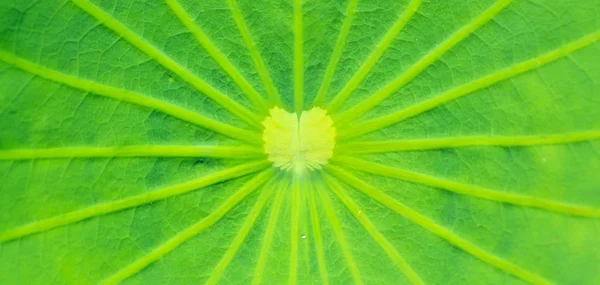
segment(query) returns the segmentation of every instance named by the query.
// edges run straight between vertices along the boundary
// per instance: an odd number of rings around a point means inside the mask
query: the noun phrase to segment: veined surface
[[[597,0],[450,0],[340,0],[166,0],[117,1],[113,0],[4,0],[0,4],[0,284],[199,284],[599,284],[600,255],[600,45],[600,11]],[[265,151],[265,143],[280,143],[277,132],[264,141],[264,121],[275,107],[298,115],[315,107],[330,115],[336,131],[332,158],[303,174],[281,170]],[[299,138],[330,139],[316,130],[297,128]]]

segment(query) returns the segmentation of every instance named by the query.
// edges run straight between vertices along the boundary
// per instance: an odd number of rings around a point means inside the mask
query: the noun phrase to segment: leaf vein
[[[506,193],[490,190],[485,188],[442,179],[422,174],[399,169],[365,161],[360,159],[346,157],[336,158],[337,162],[342,164],[347,167],[379,175],[386,176],[402,180],[442,189],[460,194],[479,198],[497,202],[535,208],[552,212],[584,217],[600,219],[600,209],[549,200],[536,197],[517,194]]]
[[[526,61],[506,68],[499,72],[475,80],[445,92],[433,98],[388,115],[363,122],[351,127],[348,131],[340,135],[347,138],[358,136],[375,131],[402,121],[420,114],[457,99],[511,78],[541,67],[568,55],[597,41],[600,40],[600,31],[586,36],[538,57]]]
[[[259,285],[262,279],[265,266],[267,261],[268,253],[273,241],[275,229],[279,215],[282,203],[286,192],[281,182],[276,189],[277,194],[272,204],[267,223],[267,226],[264,237],[261,247],[255,270],[255,274],[252,281],[252,285]]]
[[[339,126],[345,125],[373,108],[411,81],[424,70],[439,59],[446,52],[466,38],[477,29],[485,24],[504,9],[513,0],[498,0],[490,7],[470,22],[461,28],[444,41],[435,47],[415,64],[390,83],[385,86],[374,94],[336,117],[336,121]]]
[[[261,124],[261,120],[254,114],[244,107],[211,86],[196,76],[190,71],[176,62],[150,43],[132,31],[117,20],[87,0],[70,0],[76,5],[91,16],[95,18],[105,26],[127,41],[154,60],[180,77],[192,86],[235,115],[253,127],[260,128]]]
[[[294,61],[293,65],[294,79],[294,104],[297,115],[301,113],[304,109],[304,72],[303,27],[302,0],[294,0],[293,22],[294,42],[294,55],[293,53]]]
[[[325,182],[329,187],[329,188],[340,200],[373,239],[386,253],[394,262],[401,272],[414,284],[424,284],[421,278],[392,245],[376,228],[367,216],[338,183],[329,175],[324,175]]]
[[[190,146],[168,145],[139,145],[137,146],[107,147],[72,147],[58,148],[36,149],[16,149],[0,150],[0,160],[18,160],[41,159],[70,158],[103,158],[126,157],[200,157],[223,158],[235,158],[239,159],[259,157],[265,155],[261,150],[257,148],[237,146]]]
[[[349,97],[366,77],[375,65],[388,49],[395,39],[398,34],[400,33],[416,12],[424,0],[412,0],[408,5],[400,16],[377,45],[375,49],[368,57],[358,70],[344,87],[334,98],[328,105],[327,108],[331,113],[337,112],[341,106]]]
[[[313,237],[314,235],[315,248],[317,255],[318,266],[322,284],[327,285],[329,284],[329,280],[325,260],[325,255],[324,251],[318,212],[317,211],[315,198],[314,194],[315,190],[314,186],[306,189],[307,198],[311,221],[312,227]]]
[[[249,51],[260,78],[272,103],[281,106],[282,104],[280,96],[276,89],[270,74],[258,50],[249,30],[244,22],[243,17],[237,5],[236,0],[228,0],[227,2],[229,5],[235,22]]]
[[[336,41],[335,47],[327,67],[320,87],[315,97],[313,105],[317,106],[321,106],[329,90],[334,75],[338,64],[341,58],[344,47],[349,34],[354,14],[359,0],[349,0],[346,11],[344,20],[342,24],[340,32]]]
[[[227,58],[212,42],[208,37],[192,19],[182,6],[178,2],[177,0],[166,0],[167,5],[168,5],[180,20],[195,37],[200,44],[219,65],[233,80],[240,88],[251,102],[254,104],[264,112],[265,112],[271,107],[242,75],[239,71]]]
[[[234,207],[268,180],[273,174],[273,170],[269,169],[259,174],[242,186],[236,193],[231,196],[210,214],[195,224],[187,228],[176,235],[147,254],[128,265],[103,281],[102,284],[116,284],[138,273],[149,265],[155,262],[185,242],[194,237],[202,231],[213,225],[217,222]]]
[[[552,134],[533,136],[479,136],[425,139],[378,141],[351,142],[340,145],[336,150],[336,155],[367,153],[377,153],[403,151],[418,151],[434,149],[452,148],[456,148],[476,146],[519,147],[535,146],[542,145],[555,145],[581,142],[600,139],[600,131],[586,131],[584,132],[578,132],[562,134]]]
[[[137,195],[115,201],[108,202],[95,205],[58,216],[38,221],[13,229],[4,232],[0,232],[0,242],[6,242],[27,236],[70,224],[98,216],[112,213],[126,209],[136,207],[180,195],[218,183],[226,181],[252,173],[256,172],[267,167],[269,163],[263,162],[255,162],[241,165],[207,175],[203,177],[187,182],[164,188],[151,192]]]
[[[525,281],[535,284],[552,284],[547,280],[512,263],[493,254],[488,252],[467,240],[454,233],[426,217],[395,200],[391,197],[372,187],[363,181],[351,174],[346,172],[335,166],[329,166],[328,169],[334,176],[371,198],[397,213],[452,244],[479,259],[499,269],[509,273]]]
[[[173,117],[196,125],[226,136],[239,140],[255,144],[263,141],[260,137],[253,133],[206,117],[181,107],[134,92],[115,88],[92,81],[78,78],[47,68],[26,60],[15,56],[4,51],[0,51],[0,60],[22,70],[40,77],[75,88],[112,99],[129,103],[159,111]]]
[[[335,212],[329,199],[323,191],[327,187],[320,180],[318,185],[322,189],[315,189],[324,208],[330,224],[332,226],[334,234],[339,245],[342,251],[342,253],[347,264],[355,284],[360,285],[364,284],[361,279],[361,276],[351,251],[348,245],[344,236],[344,231]]]
[[[227,250],[213,270],[211,276],[204,284],[217,284],[217,283],[246,238],[253,226],[267,201],[272,194],[274,189],[271,184],[268,184],[263,191],[257,201],[253,206],[237,234],[236,235]]]

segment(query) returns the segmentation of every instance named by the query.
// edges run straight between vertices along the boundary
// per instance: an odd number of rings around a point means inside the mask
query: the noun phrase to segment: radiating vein
[[[327,108],[330,113],[335,113],[348,98],[351,94],[362,82],[374,66],[388,49],[395,39],[397,35],[401,32],[418,9],[422,3],[422,0],[412,0],[404,10],[400,16],[378,44],[375,49],[367,58],[358,70],[344,87],[333,99],[329,104]]]
[[[118,35],[159,63],[180,77],[188,83],[238,117],[252,126],[260,128],[261,120],[254,114],[244,107],[211,86],[196,76],[190,71],[176,62],[139,35],[132,31],[117,20],[87,0],[70,0],[84,11],[95,18],[104,25],[115,32]]]
[[[303,23],[302,0],[294,0],[293,15],[294,46],[294,63],[293,67],[294,73],[294,105],[297,114],[300,114],[304,108],[304,73],[303,30]]]
[[[315,246],[320,276],[321,276],[321,283],[325,285],[329,285],[329,280],[325,260],[325,256],[322,239],[319,218],[317,210],[316,205],[314,194],[315,189],[314,186],[308,188],[305,194],[306,194],[310,215]]]
[[[493,201],[540,209],[548,211],[590,218],[600,218],[600,209],[590,208],[590,207],[559,202],[536,197],[495,191],[480,187],[437,178],[422,174],[399,169],[354,158],[346,157],[338,157],[335,161],[347,167],[375,174],[394,178],[424,185],[431,187],[438,188],[464,195],[466,195]]]
[[[336,120],[340,126],[346,124],[356,118],[378,105],[382,101],[404,86],[428,67],[454,46],[463,40],[480,27],[489,21],[509,4],[513,0],[498,0],[489,8],[469,23],[462,27],[447,39],[438,45],[405,72],[371,96],[338,116]]]
[[[139,206],[162,200],[171,197],[183,194],[221,182],[226,181],[252,173],[259,171],[269,166],[269,163],[260,161],[244,164],[207,175],[203,177],[187,182],[167,187],[154,191],[133,196],[114,201],[99,204],[54,217],[34,222],[30,224],[6,231],[0,233],[0,242],[4,242],[24,237],[33,234],[45,231],[90,218],[115,212],[130,208]]]
[[[545,279],[485,250],[438,224],[429,218],[418,213],[371,186],[365,182],[335,166],[328,166],[328,170],[339,179],[397,213],[452,244],[479,259],[499,269],[509,273],[525,281],[535,284],[553,284]]]
[[[308,177],[305,177],[302,181],[300,188],[300,193],[299,197],[300,201],[300,205],[299,234],[301,239],[299,240],[303,255],[301,265],[300,263],[298,268],[305,269],[302,273],[306,275],[313,274],[310,270],[311,264],[311,258],[309,245],[311,237],[309,233],[310,215],[308,207],[307,194],[310,188],[310,184]]]
[[[252,281],[252,285],[257,285],[261,282],[264,270],[267,260],[268,256],[268,252],[271,247],[279,214],[283,200],[288,189],[283,187],[283,183],[280,183],[275,191],[277,192],[276,197],[272,204],[267,223],[267,227],[265,233],[264,239],[262,243],[257,263],[255,270],[255,274]],[[282,179],[283,182],[288,179]]]
[[[317,106],[321,106],[326,96],[330,86],[338,64],[341,58],[342,53],[347,39],[350,31],[351,25],[358,2],[358,0],[349,0],[345,14],[345,17],[343,22],[330,60],[326,69],[324,77],[320,87],[315,97],[313,105]]]
[[[397,123],[467,95],[524,73],[541,67],[566,56],[599,40],[600,40],[600,31],[581,38],[547,53],[524,62],[513,65],[500,71],[457,87],[427,100],[394,113],[360,123],[353,126],[341,135],[345,137],[356,137]]]
[[[249,31],[243,19],[243,16],[238,8],[236,0],[227,0],[231,10],[235,22],[242,36],[244,42],[248,49],[259,76],[272,103],[280,106],[282,105],[280,96],[276,89],[269,72],[265,65],[263,60]]]
[[[293,285],[297,284],[298,257],[298,252],[299,230],[299,221],[301,209],[300,192],[300,184],[301,182],[299,177],[295,176],[292,178],[291,195],[291,226],[290,239],[291,237],[290,257],[289,280],[288,284]]]
[[[123,90],[97,83],[93,81],[82,79],[55,71],[26,60],[15,56],[4,51],[0,51],[0,60],[12,65],[24,71],[40,77],[98,95],[141,106],[156,110],[171,116],[207,129],[232,138],[252,143],[258,143],[263,140],[254,133],[223,123],[213,120],[181,107],[134,92]]]
[[[322,205],[323,205],[325,212],[332,227],[335,236],[350,271],[352,277],[355,284],[360,285],[364,284],[361,279],[361,276],[353,256],[344,236],[344,231],[340,223],[328,197],[324,192],[325,186],[321,183],[317,185],[322,189],[315,189],[319,196]]]
[[[185,242],[194,237],[199,233],[213,225],[218,221],[235,206],[269,179],[275,173],[272,168],[262,172],[249,181],[211,213],[200,221],[182,231],[166,242],[162,244],[147,254],[119,271],[115,274],[104,280],[103,284],[115,284],[137,273],[152,263],[158,260]]]
[[[18,160],[41,159],[66,158],[102,158],[125,157],[201,157],[224,158],[236,158],[240,159],[258,157],[265,155],[263,151],[257,148],[241,146],[191,146],[169,145],[139,145],[137,146],[107,147],[73,147],[57,148],[35,149],[16,149],[0,150],[0,160]]]
[[[367,216],[362,212],[360,208],[339,184],[328,175],[324,175],[325,182],[331,190],[340,200],[369,234],[373,239],[386,253],[394,262],[395,264],[406,277],[414,284],[425,284],[418,275],[406,261],[391,244],[376,228]]]
[[[268,110],[271,107],[242,75],[239,71],[227,58],[212,42],[204,32],[198,26],[185,10],[178,2],[177,0],[166,0],[166,2],[176,15],[181,21],[195,37],[200,44],[207,52],[232,79],[240,88],[251,102],[264,111]]]
[[[342,144],[336,148],[336,155],[366,153],[377,153],[403,151],[424,150],[450,148],[456,148],[474,146],[520,147],[527,146],[564,144],[580,142],[600,139],[600,131],[588,131],[584,132],[580,132],[560,134],[552,134],[533,136],[479,136],[429,139],[402,140],[384,141],[353,142]]]
[[[263,191],[257,201],[252,208],[241,227],[219,262],[212,271],[210,277],[205,284],[217,284],[217,283],[246,238],[256,221],[264,206],[274,191],[273,182],[265,186]]]

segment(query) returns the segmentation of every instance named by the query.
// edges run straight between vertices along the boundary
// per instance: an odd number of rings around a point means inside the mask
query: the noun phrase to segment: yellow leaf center
[[[308,170],[321,169],[322,165],[327,164],[333,153],[336,131],[333,125],[332,119],[327,115],[326,111],[320,108],[314,108],[308,111],[303,111],[299,116],[295,113],[290,113],[278,107],[275,107],[270,110],[269,116],[263,121],[264,131],[263,135],[264,145],[264,150],[268,155],[268,159],[273,162],[273,166],[300,174]]]

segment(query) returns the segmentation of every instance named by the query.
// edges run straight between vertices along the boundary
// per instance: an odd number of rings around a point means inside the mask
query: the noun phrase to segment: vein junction
[[[273,166],[300,174],[308,170],[321,169],[323,165],[327,164],[333,153],[336,131],[333,125],[332,119],[327,115],[326,111],[320,108],[314,108],[308,111],[303,111],[299,116],[295,113],[290,113],[278,107],[275,107],[270,110],[270,114],[263,122],[264,130],[263,134],[264,146],[264,150],[268,155],[268,159],[273,162]]]

